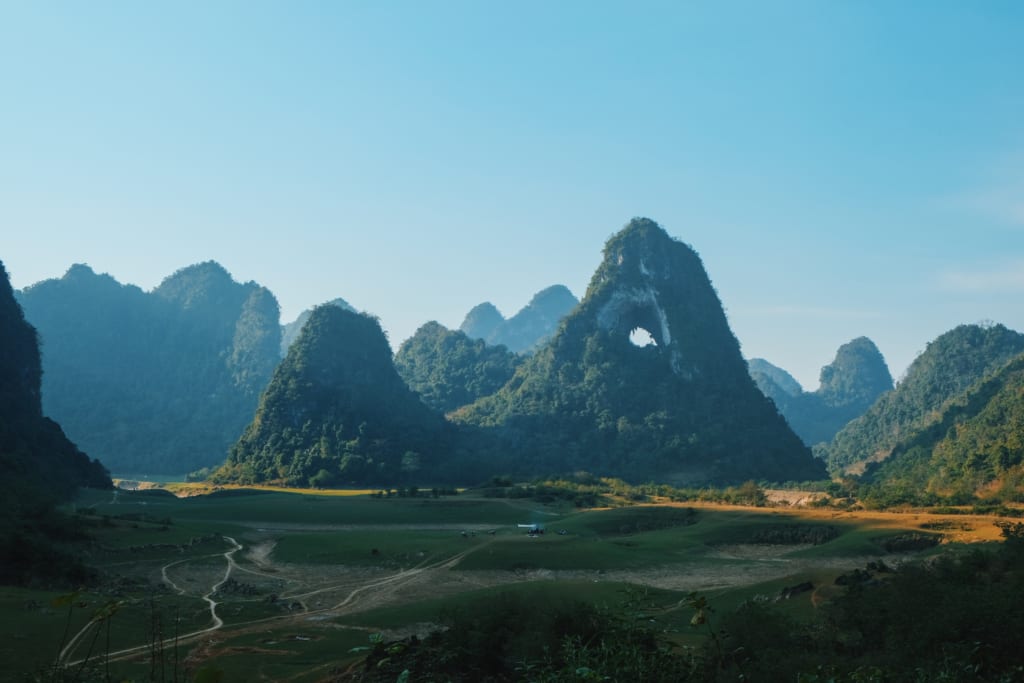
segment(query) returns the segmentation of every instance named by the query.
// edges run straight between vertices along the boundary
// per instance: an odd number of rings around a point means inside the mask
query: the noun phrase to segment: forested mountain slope
[[[860,470],[867,462],[885,460],[902,440],[939,421],[945,405],[981,380],[998,371],[1013,358],[1024,351],[1024,335],[1000,326],[961,325],[930,342],[924,352],[913,361],[904,378],[893,391],[886,393],[862,416],[845,426],[822,451],[832,471],[839,472],[852,467],[854,471]]]
[[[209,261],[179,270],[150,293],[94,272],[86,265],[75,265],[61,278],[37,283],[20,293],[26,316],[39,330],[44,355],[43,396],[44,410],[62,424],[70,437],[114,472],[137,474],[179,473],[222,463],[227,451],[249,420],[280,356],[279,304],[268,290],[254,283],[239,284],[218,264]]]
[[[939,415],[926,425],[900,439],[887,459],[869,466],[862,480],[872,485],[872,496],[890,504],[902,502],[911,503],[949,502],[968,503],[978,498],[994,498],[1003,501],[1019,501],[1024,495],[1024,353],[943,405]]]
[[[396,372],[387,339],[375,318],[326,304],[314,310],[262,396],[255,416],[231,451],[227,462],[214,476],[214,480],[244,483],[271,482],[302,486],[374,484],[393,485],[409,480],[416,484],[424,474],[435,480],[443,466],[439,460],[451,450],[452,428],[413,393]]]

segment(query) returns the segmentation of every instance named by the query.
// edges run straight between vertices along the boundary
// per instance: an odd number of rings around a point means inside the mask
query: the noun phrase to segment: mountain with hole
[[[530,473],[583,470],[620,476],[634,481],[653,479],[673,483],[735,482],[753,479],[806,480],[824,477],[824,468],[788,426],[771,401],[757,389],[699,256],[691,247],[671,237],[654,221],[638,217],[606,242],[603,260],[592,278],[583,301],[563,320],[554,337],[534,353],[500,391],[452,414],[455,421],[492,433],[501,443],[501,452],[515,453],[515,470]]]

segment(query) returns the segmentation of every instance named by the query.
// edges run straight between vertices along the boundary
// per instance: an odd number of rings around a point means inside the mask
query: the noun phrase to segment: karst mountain
[[[734,482],[748,479],[797,480],[820,478],[825,471],[755,385],[700,258],[691,247],[669,236],[656,222],[639,217],[606,242],[603,258],[582,301],[562,322],[554,337],[531,356],[502,390],[454,413],[454,420],[499,434],[507,451],[516,453],[516,467],[531,472],[586,470],[640,479],[680,482]],[[654,343],[641,347],[631,342],[631,333],[642,328]]]
[[[117,474],[179,474],[220,464],[250,418],[279,358],[280,341],[279,310],[274,294],[253,282],[237,283],[221,265],[211,261],[180,269],[149,293],[82,265],[72,266],[62,278],[44,281],[24,289],[19,296],[27,318],[38,329],[43,349],[43,406],[46,413],[60,422],[71,439]]]

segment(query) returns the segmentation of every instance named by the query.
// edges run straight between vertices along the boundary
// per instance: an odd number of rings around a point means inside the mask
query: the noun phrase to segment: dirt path
[[[234,554],[244,548],[234,538],[226,536],[222,537],[232,543],[234,547],[223,555],[227,563],[224,575],[220,582],[214,585],[208,593],[204,595],[202,599],[209,603],[210,613],[213,620],[213,626],[207,629],[186,635],[187,638],[219,629],[223,626],[223,620],[217,615],[216,608],[218,604],[212,597],[218,590],[222,586],[227,582],[231,575],[233,569],[237,569],[237,565],[234,559]]]
[[[216,609],[219,603],[211,597],[230,579],[232,571],[238,568],[233,555],[244,548],[233,537],[222,536],[234,546],[221,554],[206,555],[201,557],[222,556],[227,564],[223,577],[201,598],[208,603],[212,622],[210,627],[179,636],[176,641],[180,644],[193,640],[205,634],[218,630],[223,627],[224,623],[217,613]],[[101,623],[102,619],[95,616],[77,633],[68,642],[57,657],[60,666],[69,667],[81,664],[85,660],[68,661],[68,659],[88,632]],[[150,649],[150,645],[146,644],[109,653],[109,660],[123,659]],[[167,575],[167,568],[202,558],[189,558],[164,565],[161,569],[162,579],[180,595],[184,594],[185,590],[175,584]],[[174,642],[173,638],[164,641],[165,646]]]
[[[407,584],[433,572],[450,570],[469,554],[490,544],[486,542],[455,555],[429,563],[425,562],[415,567],[381,578],[369,581],[350,590],[344,598],[332,606],[313,610],[306,609],[301,613],[276,616],[236,623],[229,626],[234,635],[263,629],[267,623],[278,622],[282,623],[329,619],[356,611],[356,606],[368,599],[383,600]],[[223,536],[234,546],[222,555],[227,563],[224,575],[202,598],[209,604],[213,624],[209,627],[178,636],[177,645],[184,645],[225,628],[224,622],[215,611],[219,603],[211,598],[234,572],[241,569],[234,559],[234,555],[244,548],[234,538]],[[99,621],[90,621],[62,651],[60,657],[61,665],[67,667],[79,665],[84,660],[66,661],[82,638]],[[111,661],[125,660],[149,652],[150,643],[112,652],[108,656]],[[336,590],[341,587],[336,585],[288,596],[288,599],[296,599]],[[175,639],[168,639],[163,642],[164,647],[173,646]],[[266,555],[266,568],[271,568],[268,551]],[[171,580],[167,579],[169,586],[181,591]],[[165,566],[164,570],[183,561],[179,561]]]

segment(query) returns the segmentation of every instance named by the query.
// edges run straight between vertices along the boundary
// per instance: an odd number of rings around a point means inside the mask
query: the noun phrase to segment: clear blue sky
[[[581,297],[607,237],[636,215],[650,216],[701,254],[747,356],[761,356],[789,370],[810,390],[840,344],[862,334],[876,341],[897,377],[930,339],[958,324],[990,319],[1024,331],[1024,4],[1016,1],[526,2],[4,2],[0,3],[0,255],[18,288],[62,273],[76,261],[148,289],[183,265],[215,258],[239,280],[263,283],[277,295],[286,322],[311,305],[339,296],[380,317],[395,346],[430,318],[455,328],[469,307],[488,299],[510,316],[542,287],[562,282]]]

